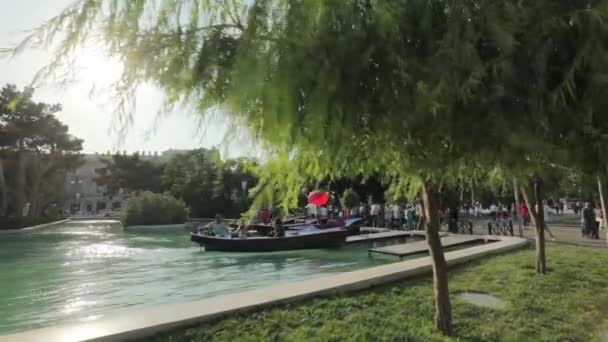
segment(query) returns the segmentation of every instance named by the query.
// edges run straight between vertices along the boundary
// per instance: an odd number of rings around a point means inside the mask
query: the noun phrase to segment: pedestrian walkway
[[[593,247],[608,247],[605,230],[600,230],[599,234],[600,240],[595,240],[582,237],[580,225],[572,223],[577,221],[579,216],[572,214],[557,215],[552,217],[553,221],[548,223],[549,230],[553,233],[554,237],[545,231],[545,240]],[[480,219],[475,222],[474,227],[474,233],[479,235],[488,234],[487,224],[490,219]],[[529,239],[536,239],[535,227],[531,224],[526,228],[523,229],[523,237]],[[519,237],[519,225],[516,220],[513,224],[514,235]]]

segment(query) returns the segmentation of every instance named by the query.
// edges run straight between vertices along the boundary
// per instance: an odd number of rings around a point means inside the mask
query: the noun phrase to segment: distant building
[[[100,154],[96,153],[94,154],[86,154],[83,156],[84,162],[78,169],[67,175],[64,190],[64,201],[63,205],[64,209],[72,215],[94,215],[106,211],[118,211],[126,206],[128,199],[128,194],[121,191],[115,195],[109,195],[104,186],[99,186],[95,181],[97,175],[95,170],[105,166],[100,159],[112,157],[109,153]],[[167,162],[174,156],[183,153],[188,152],[188,150],[175,150],[171,149],[161,153],[155,152],[145,152],[139,153],[140,159],[150,161],[156,164],[163,164]]]

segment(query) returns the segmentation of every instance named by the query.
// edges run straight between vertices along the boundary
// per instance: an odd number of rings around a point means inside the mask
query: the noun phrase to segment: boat
[[[310,220],[306,222],[291,224],[284,224],[283,227],[288,231],[314,229],[320,229],[322,230],[336,228],[346,228],[350,235],[357,235],[361,226],[362,226],[363,222],[362,218],[356,217],[358,218],[350,218],[345,221],[343,220],[337,220],[325,222],[319,222],[316,220]],[[271,235],[274,229],[272,224],[256,223],[248,225],[248,230],[257,232],[258,235],[263,236],[267,236]],[[237,228],[235,224],[233,228]]]
[[[303,249],[315,249],[340,247],[345,243],[348,231],[343,228],[322,229],[311,228],[307,229],[286,231],[285,237],[269,237],[255,236],[244,238],[227,238],[211,236],[197,233],[191,233],[191,241],[196,242],[207,251],[242,252],[262,252],[281,251]]]

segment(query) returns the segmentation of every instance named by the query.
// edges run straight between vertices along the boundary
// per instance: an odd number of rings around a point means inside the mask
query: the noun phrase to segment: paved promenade
[[[553,233],[553,237],[545,231],[545,240],[551,241],[574,244],[593,247],[608,247],[606,239],[606,230],[599,230],[600,239],[597,240],[585,238],[581,236],[580,215],[571,214],[552,215],[552,222],[548,222],[549,230]],[[488,234],[487,223],[488,219],[480,219],[474,225],[474,234]],[[527,229],[523,229],[523,237],[529,239],[535,239],[535,228],[531,223]],[[514,222],[514,233],[517,237],[519,233],[519,227],[518,222]]]

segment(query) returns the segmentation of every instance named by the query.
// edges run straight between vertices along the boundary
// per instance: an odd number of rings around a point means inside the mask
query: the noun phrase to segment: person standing
[[[389,229],[392,228],[393,222],[393,212],[390,204],[386,203],[384,209],[384,226]]]
[[[393,206],[392,210],[393,214],[393,220],[396,221],[399,228],[402,229],[403,222],[403,211],[401,207],[398,203],[395,203]]]
[[[490,216],[493,221],[497,220],[498,216],[497,217],[498,211],[498,206],[493,203],[490,206],[489,211],[490,209]]]
[[[592,204],[588,201],[582,209],[582,216],[581,220],[582,224],[582,236],[587,238],[591,238],[595,229],[596,222],[595,215]]]
[[[410,205],[409,205],[406,211],[406,226],[408,230],[413,230],[415,226],[415,212],[414,208]]]
[[[521,203],[520,206],[520,215],[523,221],[524,228],[528,228],[529,222],[530,221],[529,212],[527,206],[523,203]]]
[[[372,226],[374,227],[378,227],[379,223],[379,217],[381,209],[380,205],[376,203],[373,203],[371,207],[371,211],[370,213],[372,221]]]

